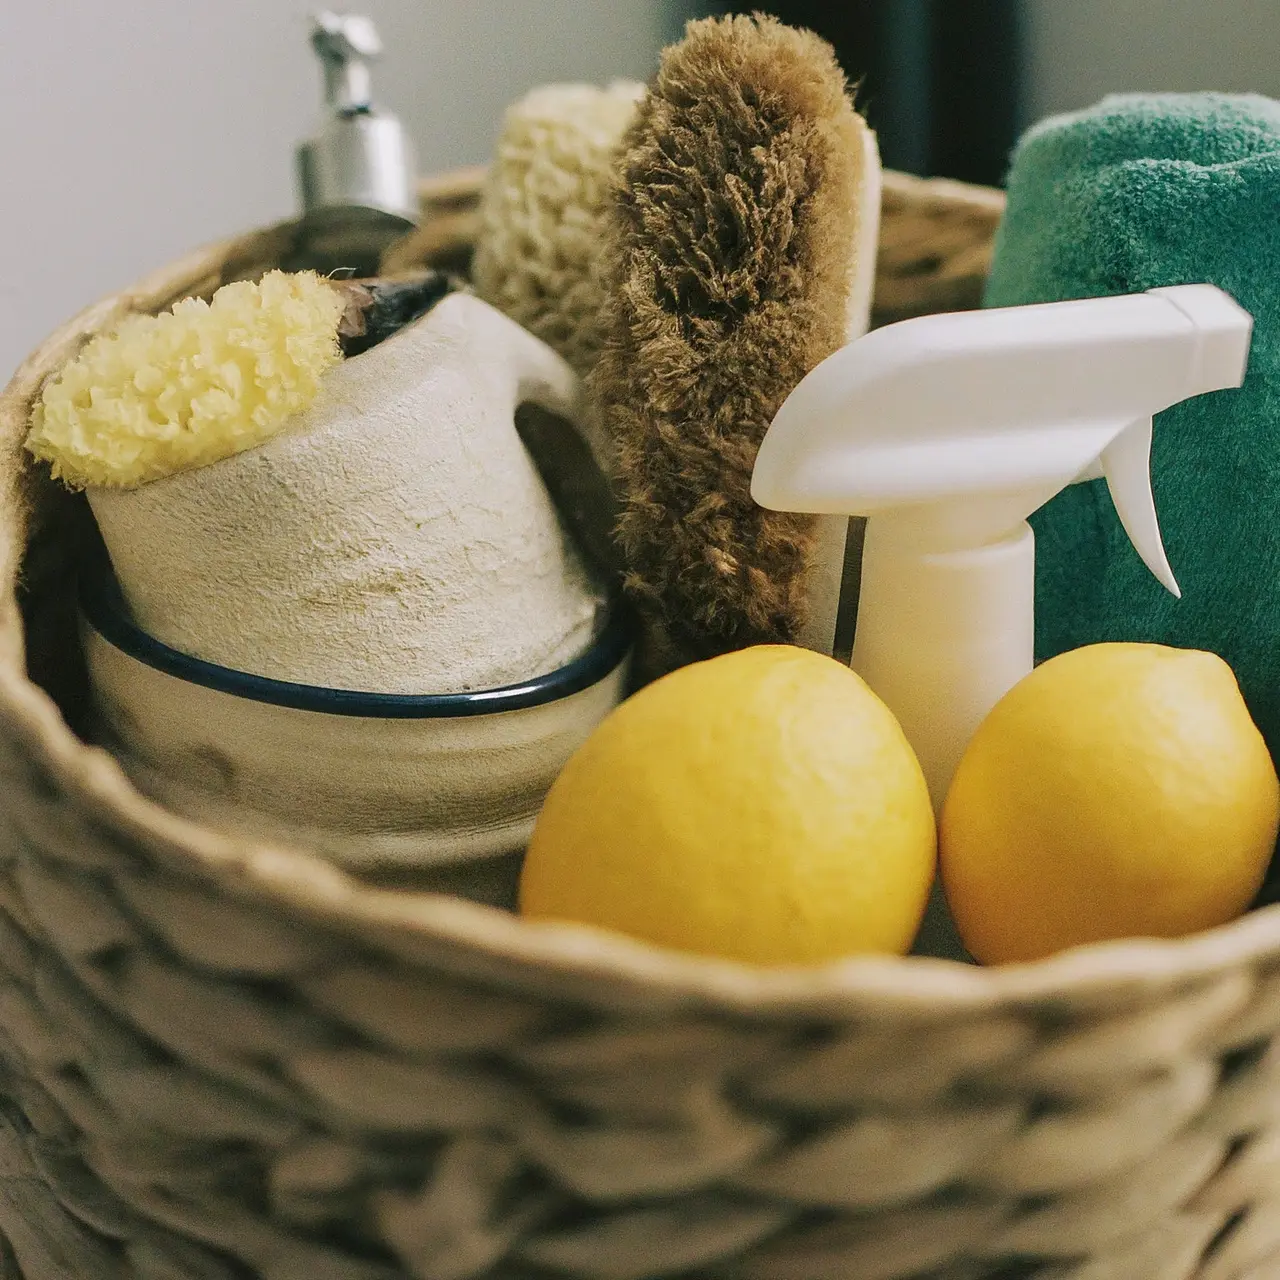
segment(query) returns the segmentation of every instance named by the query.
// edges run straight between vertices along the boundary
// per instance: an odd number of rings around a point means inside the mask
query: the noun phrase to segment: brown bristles
[[[607,426],[617,442],[623,506],[618,532],[627,567],[626,585],[646,621],[646,675],[749,644],[793,641],[806,616],[805,573],[816,547],[812,517],[763,511],[750,500],[750,477],[759,445],[777,408],[803,375],[843,343],[856,235],[865,125],[855,111],[832,49],[815,35],[758,15],[690,22],[683,41],[669,48],[624,144],[603,266],[606,299],[602,319],[604,350],[590,381]]]

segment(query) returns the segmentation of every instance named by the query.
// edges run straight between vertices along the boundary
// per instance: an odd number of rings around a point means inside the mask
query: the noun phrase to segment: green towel
[[[1274,756],[1280,748],[1280,103],[1262,97],[1206,94],[1109,97],[1095,108],[1045,121],[1026,134],[1012,158],[1008,211],[1000,231],[986,304],[1000,306],[1127,293],[1184,283],[1211,282],[1233,295],[1256,319],[1248,373],[1244,387],[1191,399],[1157,416],[1152,459],[1154,496],[1169,558],[1184,595],[1179,602],[1158,584],[1129,545],[1102,480],[1070,487],[1032,519],[1037,539],[1037,658],[1098,641],[1137,640],[1211,650],[1229,661]]]

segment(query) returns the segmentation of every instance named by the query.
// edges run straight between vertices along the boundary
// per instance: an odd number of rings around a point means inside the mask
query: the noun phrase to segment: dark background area
[[[851,82],[858,86],[858,102],[879,135],[882,158],[889,168],[1000,186],[1020,126],[1023,53],[1023,34],[1019,0],[776,0],[772,3],[737,5],[704,0],[703,14],[766,11],[791,24],[810,28],[832,43]]]

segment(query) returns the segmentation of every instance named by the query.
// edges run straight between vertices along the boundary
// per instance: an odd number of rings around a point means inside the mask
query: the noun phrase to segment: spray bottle
[[[879,329],[837,351],[802,380],[780,408],[761,446],[753,475],[752,496],[767,509],[868,516],[852,666],[895,713],[920,760],[938,807],[972,733],[999,699],[1032,669],[1034,630],[1034,540],[1027,518],[1073,481],[1105,476],[1119,517],[1136,551],[1167,590],[1179,594],[1160,534],[1149,475],[1153,415],[1186,398],[1243,383],[1253,320],[1229,295],[1210,285],[1185,285],[1133,295],[923,317]]]

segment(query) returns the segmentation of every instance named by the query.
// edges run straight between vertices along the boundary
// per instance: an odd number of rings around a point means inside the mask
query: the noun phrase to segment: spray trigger
[[[1176,597],[1179,593],[1158,525],[1150,469],[1153,416],[1192,397],[1243,384],[1253,320],[1229,295],[1212,285],[1182,285],[1145,293],[927,316],[880,328],[827,357],[790,392],[760,446],[752,481],[754,500],[770,509],[867,516],[852,666],[895,714],[920,760],[936,803],[941,804],[963,751],[992,706],[1032,669],[1034,652],[1035,542],[1026,519],[1065,487],[1077,481],[1104,477],[1128,538],[1153,575]]]
[[[1101,474],[1105,476],[1115,509],[1132,544],[1152,574],[1177,598],[1181,599],[1181,592],[1168,560],[1158,522],[1150,476],[1150,455],[1153,431],[1152,418],[1145,418],[1124,429],[1101,454]]]

